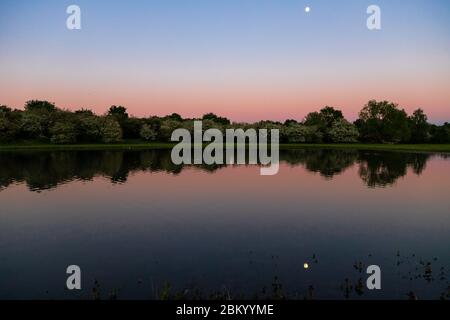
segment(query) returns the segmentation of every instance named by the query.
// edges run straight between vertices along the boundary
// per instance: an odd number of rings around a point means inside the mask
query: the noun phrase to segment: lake
[[[449,294],[450,255],[450,155],[440,154],[304,148],[282,151],[279,174],[274,176],[260,176],[258,166],[177,166],[172,164],[169,150],[65,151],[20,151],[0,152],[0,299],[67,299],[116,298],[122,299],[193,298],[386,299],[407,299],[411,297],[434,300]],[[382,290],[370,291],[365,287],[367,265],[380,265],[382,273]],[[80,265],[82,272],[82,291],[65,290],[68,265]]]

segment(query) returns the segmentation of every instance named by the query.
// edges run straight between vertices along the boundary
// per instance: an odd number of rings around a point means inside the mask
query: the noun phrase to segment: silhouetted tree
[[[215,122],[216,123],[223,125],[228,125],[232,122],[230,120],[224,117],[220,117],[216,115],[213,113],[208,113],[204,115],[202,119],[205,120],[211,120]]]
[[[305,118],[303,123],[308,126],[318,126],[316,127],[322,128],[326,127],[326,123],[324,119],[320,113],[318,112],[310,112]]]
[[[157,138],[157,134],[156,130],[153,129],[151,125],[147,124],[144,124],[141,129],[140,131],[140,135],[144,140],[149,141],[155,141]]]
[[[422,109],[418,109],[414,111],[413,115],[409,117],[411,129],[411,142],[416,143],[422,143],[427,142],[430,138],[429,131],[430,127],[427,121],[428,119],[426,115]]]
[[[406,113],[403,109],[398,109],[398,105],[387,101],[379,101],[372,100],[360,111],[359,118],[355,123],[359,130],[361,140],[371,142],[408,142],[410,138],[410,129],[408,125],[408,117]]]
[[[25,111],[22,116],[21,130],[25,137],[33,139],[40,139],[45,140],[50,138],[50,133],[49,131],[55,119],[55,114],[57,110],[54,104],[47,101],[31,100],[25,103]]]
[[[293,119],[288,119],[284,122],[284,126],[288,126],[300,124],[299,123],[297,120]]]
[[[16,140],[18,136],[20,127],[21,114],[18,110],[14,110],[14,111],[10,108],[4,105],[0,105],[0,142],[10,142]]]
[[[25,107],[25,111],[30,112],[45,112],[50,113],[56,111],[56,109],[55,104],[47,101],[35,100],[31,100],[26,102]]]
[[[83,108],[75,111],[73,112],[77,115],[86,115],[93,116],[95,115],[94,112],[88,109]]]
[[[326,107],[320,110],[320,114],[328,128],[332,127],[335,122],[338,121],[343,120],[344,118],[342,111],[336,109],[332,107],[326,106]]]
[[[345,120],[341,111],[329,106],[325,106],[327,107],[321,109],[320,112],[313,112],[308,114],[304,120],[304,124],[308,126],[315,126],[322,136],[325,142],[334,142],[329,132],[333,126],[334,123],[338,121]]]
[[[359,135],[358,130],[355,125],[342,118],[342,119],[337,120],[333,123],[331,127],[327,132],[328,138],[331,142],[338,143],[353,143],[357,142]]]
[[[450,143],[450,124],[448,123],[443,124],[445,125],[439,126],[435,125],[431,125],[430,128],[431,142],[436,143]]]
[[[121,119],[125,119],[129,117],[128,113],[126,108],[122,106],[116,106],[114,105],[110,107],[108,111],[108,115],[115,117],[116,119],[120,118]]]
[[[112,117],[103,117],[101,120],[101,124],[100,128],[101,138],[104,143],[113,143],[120,142],[122,139],[122,131],[120,126],[118,122]]]
[[[123,133],[123,138],[126,139],[139,139],[140,137],[140,133],[143,123],[141,119],[133,117],[130,117],[121,122],[121,126]]]
[[[182,122],[180,121],[183,121],[183,118],[177,113],[173,113],[169,115],[163,118],[166,119]]]

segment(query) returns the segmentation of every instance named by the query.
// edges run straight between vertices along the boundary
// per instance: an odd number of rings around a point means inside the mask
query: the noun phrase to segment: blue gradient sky
[[[419,107],[424,108],[433,122],[450,121],[450,0],[400,0],[308,0],[208,0],[110,1],[96,0],[50,1],[0,0],[0,103],[20,107],[29,99],[47,99],[70,109],[89,107],[102,114],[110,104],[126,105],[131,113],[140,116],[177,112],[185,116],[196,116],[211,111],[239,120],[302,118],[310,111],[329,104],[341,108],[347,117],[354,119],[364,103],[373,98],[393,100],[409,111]],[[366,28],[366,7],[375,3],[382,8],[382,30],[373,32]],[[66,6],[76,4],[82,8],[82,31],[66,30]],[[303,12],[306,5],[311,7],[311,13]]]

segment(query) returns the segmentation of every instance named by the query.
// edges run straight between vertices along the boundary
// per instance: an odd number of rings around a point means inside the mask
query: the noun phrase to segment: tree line
[[[330,106],[324,107],[319,111],[309,113],[303,120],[289,119],[284,122],[272,121],[261,121],[253,123],[243,123],[233,122],[224,117],[209,113],[198,119],[186,119],[175,113],[163,117],[153,116],[145,118],[134,117],[129,115],[126,108],[122,106],[111,106],[104,115],[97,115],[89,109],[81,109],[74,112],[59,108],[49,101],[32,100],[25,103],[24,110],[13,109],[4,105],[0,105],[0,143],[18,143],[30,141],[59,144],[92,143],[117,143],[125,140],[130,141],[170,142],[172,131],[178,128],[184,128],[193,132],[194,120],[203,120],[203,129],[214,128],[224,130],[229,128],[256,129],[279,129],[281,143],[354,143],[358,142],[369,143],[450,143],[450,123],[439,126],[429,123],[426,115],[422,109],[418,109],[409,115],[394,102],[370,100],[362,109],[357,120],[352,123],[344,118],[342,111]]]

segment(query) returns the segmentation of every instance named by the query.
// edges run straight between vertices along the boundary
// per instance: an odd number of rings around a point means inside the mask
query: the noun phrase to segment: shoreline
[[[4,145],[0,145],[0,151],[11,151],[34,150],[36,151],[45,150],[121,150],[119,149],[130,150],[157,149],[171,149],[178,143],[148,143],[122,142],[124,143],[108,144],[73,144],[65,145],[29,143]],[[392,151],[430,152],[450,152],[450,144],[368,144],[357,143],[353,144],[279,144],[280,151],[281,150],[315,148],[334,149],[345,149]]]

